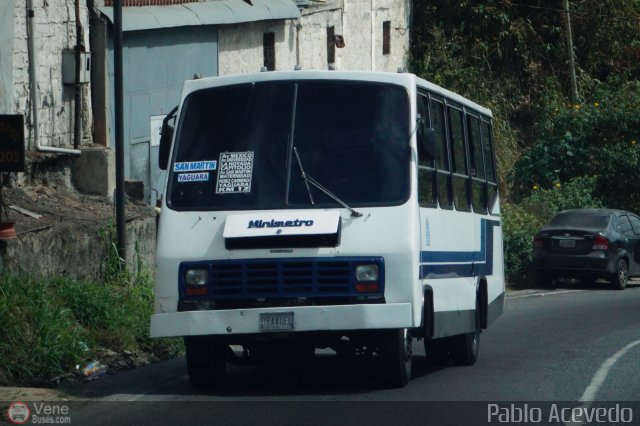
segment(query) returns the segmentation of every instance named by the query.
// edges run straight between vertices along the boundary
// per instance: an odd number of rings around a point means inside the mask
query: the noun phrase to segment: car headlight
[[[355,273],[356,277],[356,281],[361,282],[370,282],[377,281],[379,277],[379,272],[378,265],[372,264],[368,265],[360,265],[356,267]]]
[[[196,269],[187,269],[185,273],[185,281],[187,285],[194,285],[199,286],[208,284],[209,277],[208,270],[203,268],[198,268]]]

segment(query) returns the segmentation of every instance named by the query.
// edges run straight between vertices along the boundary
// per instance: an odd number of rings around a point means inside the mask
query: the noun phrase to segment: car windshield
[[[568,227],[572,228],[595,229],[601,230],[607,228],[610,219],[610,215],[605,213],[599,214],[588,214],[571,212],[569,213],[561,213],[554,217],[547,226],[549,228],[563,228]]]
[[[191,93],[185,100],[177,130],[176,147],[169,177],[169,205],[176,209],[212,210],[305,208],[341,206],[336,200],[313,186],[308,187],[301,173],[301,164],[305,173],[352,207],[400,204],[408,199],[410,154],[409,147],[409,97],[404,87],[388,84],[346,81],[276,81],[210,88]],[[294,146],[301,162],[294,155]]]

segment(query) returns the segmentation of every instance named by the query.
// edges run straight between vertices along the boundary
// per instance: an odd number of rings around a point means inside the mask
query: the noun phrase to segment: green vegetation
[[[104,282],[78,281],[62,277],[41,277],[33,275],[0,275],[0,380],[0,384],[30,383],[43,381],[72,372],[77,364],[82,365],[99,358],[103,351],[108,350],[120,353],[126,350],[136,354],[146,353],[159,358],[175,355],[182,349],[180,339],[149,339],[148,334],[149,321],[153,308],[153,282],[148,272],[139,264],[135,275],[124,268],[113,247],[113,230],[109,227],[102,235],[108,249],[108,254],[104,262]]]
[[[575,105],[568,105],[552,100],[539,110],[535,136],[532,145],[523,149],[521,158],[515,165],[510,181],[515,199],[529,195],[533,186],[550,187],[559,182],[566,182],[576,177],[594,177],[593,192],[608,206],[640,211],[640,146],[637,142],[640,138],[640,84],[635,81],[618,85],[598,83],[592,91],[590,101]]]
[[[596,178],[575,178],[565,185],[556,182],[551,188],[544,189],[535,184],[532,193],[518,203],[503,203],[502,208],[505,260],[510,286],[525,286],[532,281],[531,261],[532,241],[534,234],[543,227],[556,212],[571,208],[594,208],[603,206],[602,202],[593,195]]]
[[[460,93],[492,109],[495,115],[494,126],[501,189],[507,275],[510,285],[525,285],[530,278],[531,241],[534,234],[554,214],[562,209],[599,206],[640,211],[640,55],[640,0],[601,0],[570,1],[571,17],[580,101],[573,105],[569,99],[569,73],[564,16],[561,1],[462,0],[458,2],[436,1],[414,2],[412,30],[412,70],[426,79]]]

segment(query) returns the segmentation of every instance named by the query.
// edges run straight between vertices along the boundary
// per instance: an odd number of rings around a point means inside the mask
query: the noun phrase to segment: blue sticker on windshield
[[[178,183],[195,182],[208,181],[209,179],[209,174],[208,172],[206,173],[185,173],[179,174],[177,175],[177,179]]]
[[[203,171],[216,170],[217,166],[217,160],[213,160],[211,161],[182,162],[176,163],[175,162],[173,172],[190,172]]]

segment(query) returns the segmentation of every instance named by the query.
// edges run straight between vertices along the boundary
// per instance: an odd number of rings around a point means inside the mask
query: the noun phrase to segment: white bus
[[[208,78],[185,82],[179,107],[165,118],[159,165],[168,169],[164,201],[158,229],[155,275],[155,312],[151,319],[151,337],[184,336],[189,379],[195,387],[215,386],[223,382],[226,362],[240,356],[249,361],[264,358],[292,361],[312,358],[316,348],[332,348],[339,352],[373,357],[387,386],[404,387],[411,378],[412,339],[423,339],[428,358],[463,365],[474,364],[478,356],[480,332],[502,313],[504,301],[502,237],[490,111],[462,97],[408,73],[295,71]],[[168,124],[175,116],[175,130]]]

